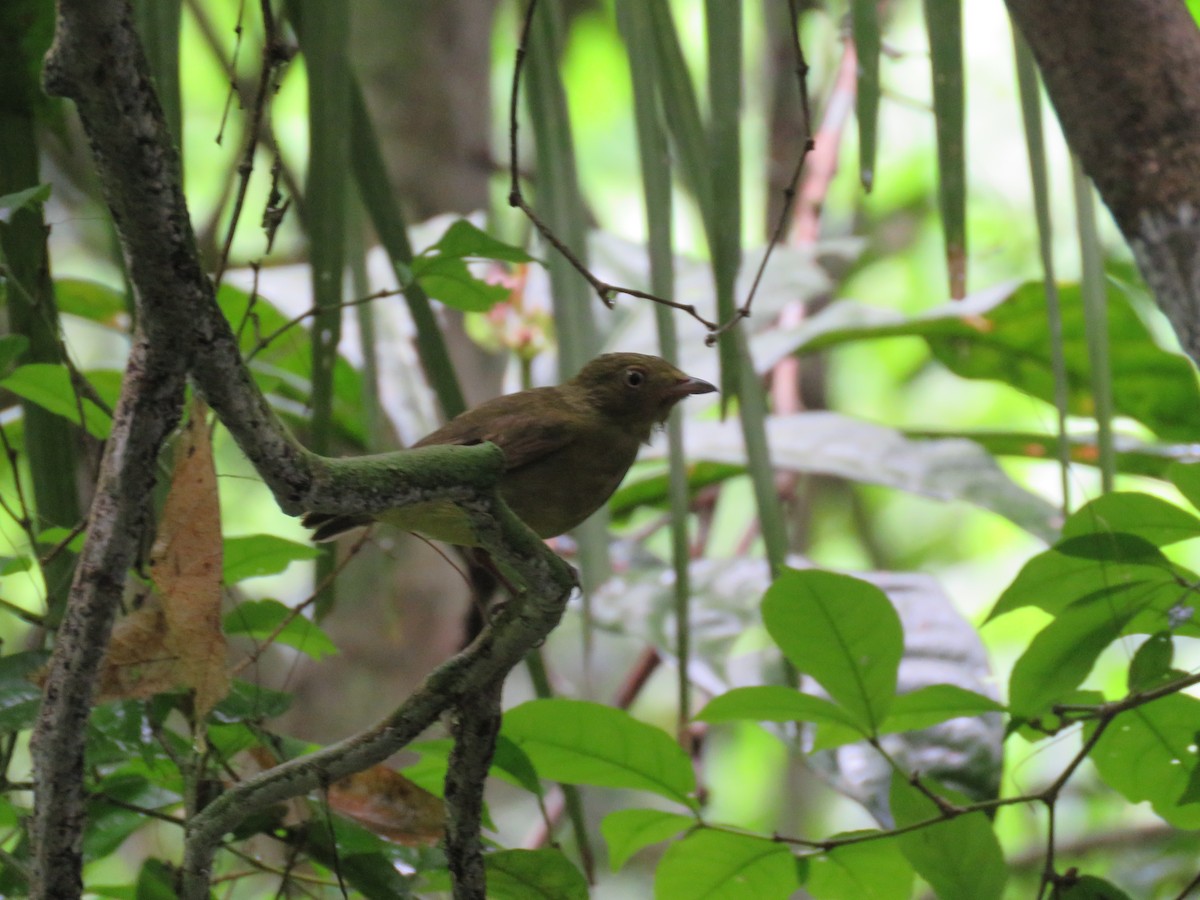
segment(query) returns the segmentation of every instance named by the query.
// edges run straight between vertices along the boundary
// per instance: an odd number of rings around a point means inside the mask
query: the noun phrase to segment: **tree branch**
[[[575,580],[573,572],[495,496],[504,456],[496,446],[438,447],[360,459],[329,460],[305,450],[279,421],[250,376],[200,263],[181,185],[179,161],[153,88],[127,0],[59,0],[56,37],[45,67],[46,90],[75,100],[121,240],[137,302],[137,331],[89,519],[89,532],[51,663],[33,745],[35,788],[33,897],[59,899],[79,896],[82,888],[83,754],[93,684],[143,526],[144,503],[153,485],[158,453],[180,414],[188,372],[286,512],[371,512],[433,499],[454,501],[472,517],[481,545],[515,572],[527,592],[510,604],[468,650],[441,666],[394,714],[374,728],[310,756],[284,764],[230,790],[188,822],[184,875],[187,896],[205,897],[213,854],[223,835],[255,809],[313,789],[382,760],[411,740],[448,709],[497,690],[510,669],[557,624]]]

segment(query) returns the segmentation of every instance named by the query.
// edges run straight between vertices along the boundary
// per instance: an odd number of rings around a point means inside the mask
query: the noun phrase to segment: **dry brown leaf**
[[[168,648],[166,619],[160,602],[154,594],[149,594],[140,608],[122,618],[115,624],[101,667],[95,703],[124,699],[145,698],[174,689],[178,683],[175,651]]]
[[[161,596],[167,632],[165,647],[175,655],[176,683],[194,690],[195,718],[202,719],[228,692],[230,680],[226,666],[226,644],[221,625],[222,546],[217,485],[211,450],[211,436],[205,421],[207,407],[198,397],[193,403],[188,420],[177,446],[174,473],[150,559],[150,572]]]
[[[443,837],[445,826],[445,808],[443,800],[415,784],[399,773],[385,766],[380,765],[349,776],[331,784],[328,791],[328,801],[330,808],[384,838],[406,846],[426,846],[435,844]]]

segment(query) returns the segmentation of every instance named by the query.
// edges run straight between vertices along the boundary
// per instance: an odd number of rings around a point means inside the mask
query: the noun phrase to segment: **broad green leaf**
[[[756,366],[768,366],[790,352],[814,352],[844,343],[895,336],[917,336],[926,339],[935,357],[960,377],[997,380],[1048,403],[1054,403],[1054,380],[1049,336],[1045,324],[1046,306],[1044,285],[1035,281],[1016,286],[1002,285],[909,319],[888,309],[839,300],[795,328],[781,330],[755,351]],[[1110,285],[1106,306],[1112,338],[1111,359],[1115,413],[1138,420],[1166,440],[1191,441],[1200,429],[1200,393],[1192,364],[1183,356],[1159,348],[1122,290]],[[1063,317],[1063,348],[1067,369],[1070,414],[1088,416],[1093,413],[1083,307],[1079,285],[1063,284],[1058,287]]]
[[[1127,682],[1128,690],[1132,692],[1140,691],[1155,687],[1169,680],[1172,674],[1171,669],[1174,653],[1174,644],[1170,632],[1164,631],[1150,636],[1139,646],[1130,663]]]
[[[514,784],[521,786],[536,796],[543,795],[537,771],[526,753],[512,741],[503,735],[498,735],[492,762],[492,773],[504,776]]]
[[[1069,517],[1063,527],[1062,535],[1064,539],[1090,534],[1107,532],[1133,535],[1159,547],[1200,536],[1200,519],[1175,505],[1152,495],[1132,492],[1111,492],[1092,500]]]
[[[881,733],[889,733],[920,730],[950,719],[966,716],[976,716],[991,712],[1002,712],[1005,708],[994,700],[981,694],[950,684],[932,684],[896,696],[881,729]]]
[[[1195,508],[1200,508],[1200,463],[1189,463],[1175,462],[1169,466],[1166,473],[1168,478]]]
[[[803,693],[792,688],[778,685],[766,685],[736,688],[715,697],[694,717],[698,720],[713,723],[747,720],[755,721],[832,723],[855,729],[855,719],[835,704],[823,698]]]
[[[124,293],[97,282],[81,279],[57,279],[55,283],[56,302],[60,312],[75,315],[111,327],[128,326],[128,304]]]
[[[1031,719],[1048,712],[1052,704],[1064,702],[1067,695],[1080,685],[1090,672],[1101,652],[1121,635],[1126,625],[1153,594],[1145,585],[1133,584],[1099,591],[1072,604],[1037,634],[1013,667],[1009,684],[1009,701],[1011,712],[1016,718]]]
[[[1005,613],[1027,606],[1035,606],[1055,615],[1077,600],[1101,591],[1137,584],[1178,591],[1172,565],[1158,549],[1144,539],[1129,535],[1099,534],[1071,538],[1049,550],[1035,556],[1026,563],[1012,583],[1002,594],[988,616],[988,621]]]
[[[434,739],[411,744],[408,749],[421,755],[419,761],[401,770],[405,777],[427,790],[440,796],[443,790],[453,744],[450,739]],[[495,752],[489,774],[539,797],[544,794],[538,774],[526,753],[512,741],[502,734],[497,736]]]
[[[124,803],[146,808],[157,808],[177,804],[180,798],[172,792],[164,790],[141,776],[118,772],[103,779],[92,791],[87,806],[89,824],[83,835],[83,849],[86,858],[99,859],[116,851],[130,834],[152,821],[149,816],[109,802],[109,798]]]
[[[223,580],[226,585],[233,585],[245,579],[281,573],[293,562],[312,559],[319,555],[319,551],[310,545],[266,534],[253,535],[225,538],[223,552]]]
[[[534,897],[549,900],[586,900],[589,894],[587,882],[580,871],[557,849],[535,850],[503,850],[485,855],[484,859],[487,872],[487,896],[493,900],[529,900]]]
[[[533,261],[532,257],[523,249],[496,239],[467,220],[459,219],[453,223],[436,243],[422,252],[416,261],[419,266],[420,257],[437,256],[444,258],[473,259],[489,259],[520,263]]]
[[[328,871],[327,877],[336,883],[343,882],[352,890],[347,896],[376,899],[407,898],[414,896],[413,877],[403,874],[399,869],[411,867],[411,855],[403,848],[390,843],[359,825],[341,817],[314,816],[301,826],[294,826],[296,840],[305,847],[305,854]],[[263,826],[270,821],[264,819]]]
[[[212,719],[218,723],[229,724],[244,721],[260,721],[280,715],[290,707],[293,698],[290,693],[277,691],[241,680],[235,679],[227,696],[214,707],[211,714]]]
[[[435,256],[431,257],[418,257],[412,265],[413,273],[422,287],[430,297],[448,306],[467,312],[483,312],[509,297],[510,289],[502,285],[488,283],[473,275],[464,261],[460,258]]]
[[[804,889],[816,900],[908,900],[912,895],[913,868],[905,858],[895,840],[880,839],[866,842],[845,845],[809,858],[808,876],[804,882]],[[853,836],[863,832],[835,834],[831,840]]]
[[[0,734],[24,730],[34,725],[42,697],[41,689],[30,680],[30,676],[44,666],[49,657],[49,653],[42,651],[23,651],[0,657]]]
[[[167,754],[186,754],[189,750],[188,742],[170,729],[165,729],[159,741],[145,741],[145,735],[148,730],[158,727],[176,704],[177,698],[164,695],[149,701],[130,700],[107,703],[94,708],[88,722],[87,760],[90,766],[122,766],[136,760],[149,769],[168,759]]]
[[[26,351],[29,345],[29,340],[25,335],[15,334],[0,336],[0,376],[6,375],[12,366]]]
[[[162,860],[151,858],[143,863],[136,882],[136,900],[174,900],[179,896],[175,889],[176,875],[175,869]]]
[[[618,810],[606,816],[601,824],[601,831],[608,846],[610,865],[614,872],[622,868],[630,857],[645,847],[656,844],[675,836],[695,825],[696,821],[692,817],[660,810],[635,808]]]
[[[223,626],[226,635],[242,635],[258,640],[270,639],[295,648],[311,658],[318,660],[338,652],[338,648],[319,626],[301,614],[294,615],[293,610],[276,600],[265,599],[257,601],[242,601],[224,616]]]
[[[782,900],[791,896],[799,887],[796,860],[785,846],[765,838],[701,828],[669,847],[658,866],[655,877],[655,900],[687,900],[692,897],[710,900]]]
[[[106,438],[111,427],[111,418],[90,401],[77,396],[68,371],[65,366],[46,363],[34,363],[20,366],[0,381],[0,385],[21,397],[77,425],[82,424],[92,436],[102,440]]]
[[[1156,343],[1122,291],[1110,285],[1106,306],[1112,343],[1110,360],[1115,413],[1136,419],[1163,438],[1186,440],[1200,427],[1200,393],[1192,364],[1181,355],[1163,350]],[[1045,325],[1045,290],[1039,282],[1025,285],[987,317],[986,328],[963,339],[956,337],[934,338],[929,342],[936,357],[962,377],[998,379],[1053,404],[1053,376],[1050,364],[1048,334]],[[1058,287],[1063,317],[1063,349],[1067,365],[1070,413],[1078,415],[1093,414],[1084,309],[1079,285],[1068,284]]]
[[[692,804],[690,796],[695,789],[694,772],[686,753],[662,730],[638,721],[624,711],[592,702],[563,699],[532,700],[505,713],[501,733],[525,751],[541,777],[567,783],[648,790],[688,806]]]
[[[1148,801],[1159,816],[1177,828],[1200,829],[1200,797],[1183,804],[1200,758],[1197,753],[1197,735],[1200,731],[1200,699],[1182,694],[1173,694],[1121,714],[1114,719],[1097,741],[1090,755],[1103,780],[1133,803]],[[1085,727],[1085,734],[1091,735],[1097,725],[1091,721]]]
[[[939,900],[998,900],[1003,896],[1008,872],[997,837],[988,818],[982,812],[960,816],[900,835],[896,839],[903,854],[919,875],[931,884]],[[897,828],[936,818],[939,812],[934,803],[897,773],[893,773],[890,796],[891,811]],[[947,797],[954,802],[962,802],[960,797]]]
[[[779,575],[765,594],[762,604],[763,618],[768,631],[798,671],[811,675],[854,719],[861,728],[873,734],[885,718],[895,694],[898,665],[903,652],[903,633],[898,615],[889,600],[877,587],[849,576],[816,570],[786,570]]]

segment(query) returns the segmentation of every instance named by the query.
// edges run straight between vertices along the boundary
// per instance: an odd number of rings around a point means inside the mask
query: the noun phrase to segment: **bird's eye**
[[[634,388],[640,387],[645,381],[645,372],[638,368],[631,368],[626,370],[625,375],[625,380],[627,385]]]

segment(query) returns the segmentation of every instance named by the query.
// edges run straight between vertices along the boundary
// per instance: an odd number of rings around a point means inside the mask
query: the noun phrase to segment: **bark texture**
[[[1200,30],[1181,0],[1007,0],[1009,11],[1031,48],[1068,141],[1134,251],[1142,273],[1191,358],[1200,362],[1200,155]]]

